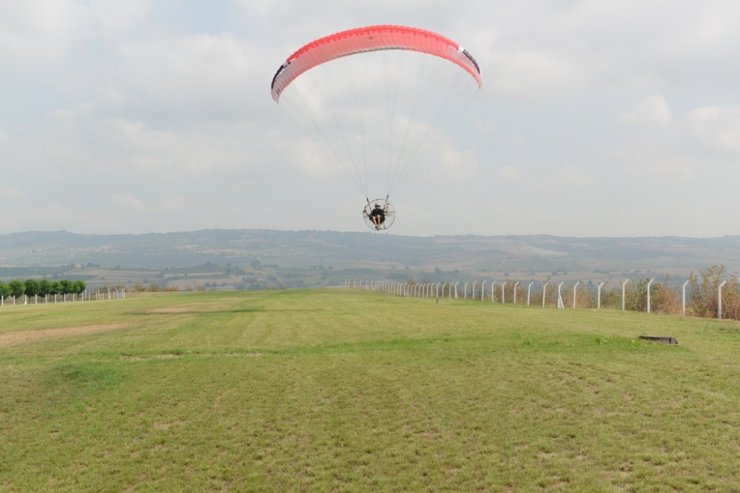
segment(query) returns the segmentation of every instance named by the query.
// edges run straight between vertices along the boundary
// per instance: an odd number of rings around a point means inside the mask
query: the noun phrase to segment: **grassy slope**
[[[537,490],[739,491],[737,471],[740,447],[740,326],[736,323],[626,313],[561,310],[396,298],[364,292],[338,291],[289,291],[285,292],[178,294],[87,304],[0,309],[0,490],[235,490]],[[114,330],[66,336],[51,331],[31,339],[7,339],[12,332],[91,326],[125,324]],[[635,336],[645,333],[677,336],[679,347],[637,342]]]

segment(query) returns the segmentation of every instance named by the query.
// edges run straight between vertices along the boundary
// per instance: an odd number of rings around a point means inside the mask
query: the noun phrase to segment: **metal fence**
[[[656,312],[656,294],[661,305],[657,311],[691,316],[691,293],[686,292],[690,281],[671,287],[659,283],[657,293],[654,277],[638,282],[627,278],[617,286],[605,291],[606,282],[586,282],[546,281],[484,280],[462,281],[426,282],[346,279],[342,287],[384,292],[401,297],[433,298],[437,300],[452,299],[474,300],[483,302],[532,306],[578,309],[587,308],[599,310],[603,308],[651,312]],[[723,307],[729,296],[733,302],[733,312],[729,314],[729,318],[738,318],[738,285],[736,277],[718,283],[713,301],[713,316],[719,319],[726,318]],[[638,285],[640,289],[630,289],[630,284]],[[605,306],[605,293],[609,299]],[[671,303],[666,303],[665,298],[670,298]]]

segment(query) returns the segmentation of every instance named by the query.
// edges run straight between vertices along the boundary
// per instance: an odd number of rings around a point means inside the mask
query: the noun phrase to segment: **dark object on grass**
[[[677,338],[670,336],[654,336],[640,335],[639,339],[647,340],[655,342],[659,342],[674,345],[678,344]]]

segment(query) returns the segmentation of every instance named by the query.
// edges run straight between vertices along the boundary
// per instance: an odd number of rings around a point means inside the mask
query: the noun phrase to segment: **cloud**
[[[493,172],[494,176],[504,179],[516,179],[521,176],[521,172],[517,168],[510,166],[499,166],[494,168]]]
[[[704,106],[690,109],[685,114],[675,117],[663,95],[655,95],[647,98],[630,109],[618,113],[617,120],[634,128],[634,133],[628,134],[628,144],[626,148],[632,156],[632,162],[642,162],[641,167],[662,171],[666,174],[684,170],[686,176],[702,172],[707,172],[719,166],[736,163],[740,158],[740,107],[728,107]],[[686,173],[693,168],[693,173]]]
[[[118,193],[114,193],[109,195],[109,199],[111,203],[115,206],[123,209],[127,209],[146,210],[147,206],[146,202],[139,197],[123,194]]]
[[[195,121],[244,121],[255,109],[254,100],[257,93],[264,97],[264,103],[259,107],[267,107],[268,98],[267,83],[254,79],[254,75],[264,64],[263,57],[258,50],[245,44],[232,35],[223,33],[218,35],[194,34],[128,44],[117,49],[118,68],[113,72],[115,80],[110,82],[118,91],[125,106],[119,106],[119,110],[130,116],[149,119],[164,125],[180,125]]]
[[[79,9],[76,1],[70,0],[40,0],[32,2],[4,2],[2,16],[0,16],[0,53],[12,59],[34,58],[36,57],[48,60],[63,53],[76,32]]]
[[[647,98],[630,109],[619,113],[617,120],[625,125],[626,132],[618,148],[613,154],[615,168],[627,179],[626,184],[636,194],[646,194],[645,201],[665,209],[670,202],[677,201],[676,212],[684,207],[683,197],[689,197],[705,194],[703,200],[715,201],[722,197],[726,207],[727,197],[736,197],[735,184],[740,182],[740,144],[737,139],[740,134],[740,107],[701,106],[689,109],[682,114],[674,115],[664,97],[659,95]],[[696,221],[703,215],[694,210],[684,212],[683,216],[692,218],[696,227],[703,227]],[[706,194],[709,190],[712,195],[711,200]],[[713,217],[710,213],[703,217]]]
[[[653,124],[664,125],[668,125],[672,123],[672,113],[664,96],[660,94],[656,94],[645,99],[630,109],[625,111],[620,112],[617,116],[617,121],[621,123],[636,125]]]
[[[26,198],[26,194],[21,190],[14,187],[0,186],[0,197],[7,201],[19,201]]]
[[[684,122],[690,134],[707,148],[711,152],[727,156],[740,161],[740,107],[725,108],[710,106],[693,109],[686,114]]]
[[[506,53],[497,53],[490,61],[495,70],[487,81],[495,90],[504,94],[531,99],[545,99],[557,94],[565,92],[569,93],[583,87],[586,82],[586,77],[577,66],[553,53],[526,51],[517,51]]]

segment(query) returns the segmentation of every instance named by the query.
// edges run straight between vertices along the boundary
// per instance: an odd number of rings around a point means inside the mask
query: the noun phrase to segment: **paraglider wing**
[[[342,57],[359,53],[382,50],[407,50],[430,54],[453,62],[469,73],[480,87],[482,82],[479,66],[472,56],[457,43],[439,34],[418,28],[390,25],[380,25],[353,29],[333,34],[316,40],[304,46],[291,55],[278,70],[273,78],[271,86],[272,98],[278,103],[281,94],[292,81],[308,70],[323,63]]]

